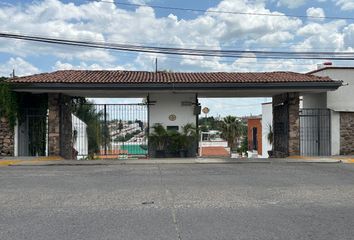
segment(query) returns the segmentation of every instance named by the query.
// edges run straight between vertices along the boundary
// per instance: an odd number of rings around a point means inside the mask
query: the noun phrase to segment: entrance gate
[[[47,130],[47,110],[39,108],[27,108],[23,110],[23,119],[19,120],[18,137],[18,151],[19,149],[18,156],[45,156],[47,153],[47,137],[48,139]]]
[[[330,109],[300,109],[300,151],[301,155],[306,156],[327,156],[331,155],[330,132]]]
[[[72,116],[73,138],[73,147],[78,158],[115,158],[146,157],[148,154],[148,104],[85,104],[82,111],[78,112]]]

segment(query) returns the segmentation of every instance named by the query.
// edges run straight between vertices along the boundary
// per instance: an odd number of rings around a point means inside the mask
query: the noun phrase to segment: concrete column
[[[286,93],[274,96],[273,97],[273,118],[274,140],[274,144],[273,149],[275,157],[283,157],[299,155],[300,153],[300,137],[299,106],[299,93]]]
[[[48,111],[49,109],[48,118],[48,152],[49,156],[61,156],[66,159],[72,159],[72,127],[71,116],[70,101],[70,97],[56,93],[48,94]]]

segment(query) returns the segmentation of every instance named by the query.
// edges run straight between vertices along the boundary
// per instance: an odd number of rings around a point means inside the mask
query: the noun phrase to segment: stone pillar
[[[60,125],[60,136],[61,152],[61,156],[66,159],[73,159],[73,148],[72,131],[72,127],[71,106],[71,97],[70,97],[66,95],[62,95],[61,100],[61,104]]]
[[[7,118],[5,116],[1,116],[3,117],[0,117],[0,156],[14,156],[14,129],[12,129]]]
[[[354,112],[340,112],[340,154],[343,155],[353,155],[354,153]]]
[[[48,118],[48,134],[49,156],[61,156],[66,159],[72,159],[72,127],[70,105],[70,97],[56,93],[48,94],[48,111],[49,109]]]
[[[56,93],[52,93],[54,94],[48,94],[48,148],[48,155],[51,156],[60,156],[60,94]]]
[[[289,156],[295,156],[300,155],[300,127],[299,106],[299,94],[297,93],[290,93],[288,94],[289,106],[288,104],[289,110]]]
[[[300,153],[300,133],[299,110],[299,93],[286,93],[273,96],[273,120],[274,140],[273,149],[275,157],[283,157],[299,155]]]

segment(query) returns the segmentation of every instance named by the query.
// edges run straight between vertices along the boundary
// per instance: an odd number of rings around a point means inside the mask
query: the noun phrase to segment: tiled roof
[[[225,72],[205,73],[193,73],[171,72],[159,72],[127,71],[112,71],[104,70],[100,71],[82,70],[63,70],[50,73],[45,73],[28,76],[20,77],[11,80],[11,82],[18,83],[80,83],[84,84],[86,83],[99,84],[118,83],[133,84],[146,83],[153,84],[158,83],[162,84],[167,83],[275,83],[308,82],[330,82],[334,81],[327,77],[321,77],[308,74],[304,74],[292,72],[265,72],[245,73],[233,72],[229,73]]]

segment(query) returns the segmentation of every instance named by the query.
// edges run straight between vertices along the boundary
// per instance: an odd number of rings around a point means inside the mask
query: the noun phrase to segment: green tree
[[[88,152],[91,157],[95,154],[99,152],[100,146],[104,143],[102,135],[101,119],[103,115],[102,111],[97,111],[92,103],[84,98],[75,98],[71,101],[73,101],[72,113],[80,119],[87,124],[88,147]]]
[[[5,116],[6,116],[9,122],[11,128],[12,126],[12,129],[15,125],[18,114],[18,101],[16,93],[12,91],[11,87],[9,83],[4,80],[8,79],[4,77],[0,77],[0,116],[4,115]]]
[[[240,139],[245,133],[245,129],[242,123],[234,116],[230,116],[230,115],[225,117],[221,123],[221,125],[222,137],[228,142],[228,146],[232,149],[230,150],[235,150],[237,147]]]

